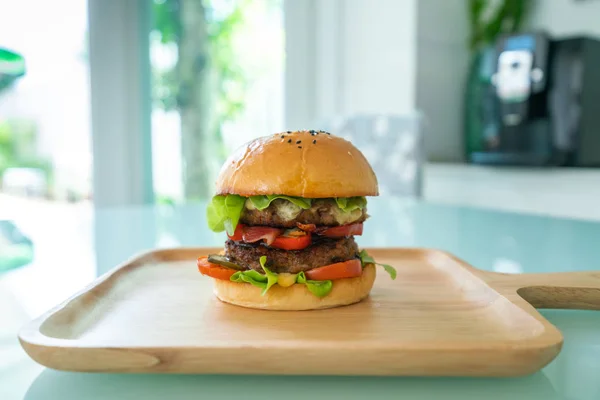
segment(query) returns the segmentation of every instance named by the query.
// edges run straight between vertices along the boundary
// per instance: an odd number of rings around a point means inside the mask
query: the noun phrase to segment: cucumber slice
[[[211,263],[217,264],[222,266],[228,268],[240,271],[245,269],[244,268],[236,264],[229,261],[225,256],[219,255],[209,255],[207,260]]]

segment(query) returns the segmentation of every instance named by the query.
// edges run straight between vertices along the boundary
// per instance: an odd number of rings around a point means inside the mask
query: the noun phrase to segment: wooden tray
[[[539,314],[533,307],[596,309],[600,307],[600,272],[507,275],[478,270],[447,253],[428,249],[368,249],[379,262],[393,264],[399,272],[394,282],[380,269],[370,298],[358,304],[328,310],[293,312],[252,310],[222,303],[212,294],[212,280],[199,274],[194,263],[197,257],[220,249],[188,248],[155,251],[141,255],[97,279],[92,285],[24,327],[19,336],[22,345],[31,358],[48,367],[60,370],[177,373],[379,375],[494,376],[517,376],[535,372],[551,361],[560,351],[563,339],[559,331]]]

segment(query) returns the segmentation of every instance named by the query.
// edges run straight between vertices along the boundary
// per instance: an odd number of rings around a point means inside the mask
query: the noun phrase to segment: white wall
[[[290,129],[305,128],[324,118],[359,113],[413,114],[417,109],[426,116],[426,145],[430,159],[449,161],[460,161],[463,155],[462,102],[468,59],[466,39],[468,33],[466,0],[286,0],[286,124]]]
[[[415,106],[416,48],[416,0],[379,0],[375,2],[367,0],[286,0],[285,5],[286,53],[286,125],[288,129],[314,127],[316,122],[322,119],[346,114],[377,112],[402,114],[412,112]]]
[[[416,74],[416,106],[425,115],[425,144],[429,160],[453,162],[460,161],[464,159],[463,116],[463,101],[469,62],[469,54],[467,43],[469,28],[466,0],[419,0],[417,13]]]
[[[600,1],[596,0],[538,0],[535,2],[528,21],[528,27],[532,29],[543,29],[547,31],[552,35],[560,36],[567,35],[588,35],[600,37]]]
[[[342,72],[343,82],[341,97],[341,112],[345,114],[359,112],[392,113],[408,113],[414,110],[416,66],[415,62],[416,50],[416,0],[346,0],[343,4],[342,14],[343,18],[342,36],[343,40]]]

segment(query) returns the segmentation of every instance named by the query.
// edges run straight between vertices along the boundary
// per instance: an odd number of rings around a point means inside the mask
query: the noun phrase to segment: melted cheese
[[[277,214],[281,219],[285,221],[289,221],[295,219],[299,215],[302,210],[300,207],[288,201],[280,201],[282,202],[273,203],[271,204],[275,204]]]
[[[248,198],[245,202],[245,208],[249,210],[256,210],[256,208],[250,199]]]
[[[341,225],[345,225],[356,221],[361,218],[362,214],[362,210],[357,209],[350,212],[344,212],[337,207],[331,207],[331,211],[335,220]]]
[[[280,218],[284,221],[290,221],[294,219],[302,212],[303,209],[293,203],[286,200],[277,200],[270,204],[275,207],[275,211]],[[349,224],[358,220],[362,217],[362,210],[354,210],[351,212],[344,212],[336,206],[330,208],[333,217],[339,225],[344,225]],[[248,198],[245,203],[245,208],[249,210],[258,210]]]

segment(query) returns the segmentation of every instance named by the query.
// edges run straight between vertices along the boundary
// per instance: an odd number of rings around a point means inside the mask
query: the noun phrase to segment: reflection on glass
[[[342,398],[346,400],[365,399],[387,399],[396,398],[416,400],[427,399],[450,399],[454,400],[471,399],[504,400],[522,399],[535,400],[556,400],[562,398],[554,389],[552,384],[544,374],[538,372],[528,377],[495,379],[489,378],[472,379],[389,377],[268,376],[198,375],[141,374],[133,374],[126,376],[115,374],[96,374],[74,373],[45,370],[33,383],[25,396],[26,400],[49,400],[71,398],[102,399],[111,398],[117,389],[121,398],[163,399],[167,398],[186,399],[209,398],[214,400],[237,398],[249,399],[276,398],[289,391],[293,387],[293,394],[287,398]],[[315,396],[315,393],[337,393],[337,396]]]
[[[0,273],[7,270],[17,268],[29,264],[33,259],[33,242],[20,231],[12,221],[4,220],[0,220]]]
[[[0,48],[0,92],[1,92],[12,85],[14,81],[25,74],[25,63],[23,57],[16,53],[7,49]]]
[[[505,258],[498,258],[493,261],[493,265],[492,267],[493,271],[501,273],[507,273],[511,274],[522,273],[524,272],[522,267],[519,263],[514,260],[509,259]]]

